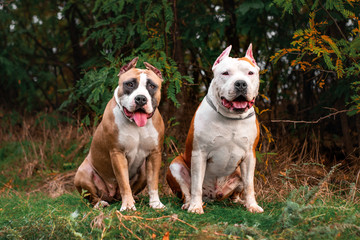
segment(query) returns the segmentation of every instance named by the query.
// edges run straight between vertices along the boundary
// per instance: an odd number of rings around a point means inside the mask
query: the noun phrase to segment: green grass
[[[137,211],[133,212],[119,212],[120,202],[113,204],[108,208],[97,210],[92,209],[77,193],[63,195],[57,198],[51,198],[40,193],[28,194],[8,190],[0,195],[0,239],[7,239],[139,239],[161,239],[168,232],[171,239],[266,239],[360,239],[360,206],[352,204],[348,201],[340,198],[320,199],[309,205],[302,204],[301,191],[290,194],[286,202],[260,202],[266,211],[262,214],[254,214],[247,212],[244,208],[226,201],[220,202],[206,203],[203,215],[191,214],[181,210],[181,201],[171,196],[162,197],[162,201],[166,206],[166,210],[154,210],[148,207],[148,198],[142,195],[136,203]]]

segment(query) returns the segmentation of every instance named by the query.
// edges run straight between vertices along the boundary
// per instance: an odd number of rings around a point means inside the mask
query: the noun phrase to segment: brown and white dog
[[[119,84],[114,93],[114,97],[108,102],[101,121],[94,134],[89,153],[79,168],[75,176],[75,185],[78,191],[87,190],[89,200],[95,207],[108,206],[110,202],[122,200],[120,211],[127,210],[136,210],[134,196],[148,185],[150,207],[157,209],[165,207],[159,200],[158,189],[158,181],[161,162],[161,152],[164,135],[164,125],[163,120],[157,108],[160,101],[161,93],[162,76],[160,71],[148,63],[144,63],[147,69],[141,69],[135,68],[138,58],[136,58],[121,68],[119,75]]]
[[[176,157],[172,162],[167,172],[167,180],[173,192],[179,196],[184,197],[184,204],[182,208],[195,213],[203,214],[202,199],[216,199],[220,200],[230,197],[236,202],[243,203],[250,212],[263,212],[262,208],[256,203],[254,188],[254,173],[256,160],[255,150],[259,137],[259,127],[253,106],[259,87],[259,69],[253,57],[251,43],[244,58],[233,58],[229,57],[231,46],[225,49],[215,62],[212,68],[214,75],[207,94],[198,108],[192,120],[186,141],[185,154]],[[243,198],[239,199],[242,193]]]

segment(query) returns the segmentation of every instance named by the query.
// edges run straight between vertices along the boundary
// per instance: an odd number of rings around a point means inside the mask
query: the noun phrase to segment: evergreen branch
[[[318,185],[308,192],[305,196],[305,204],[307,204],[312,203],[315,199],[324,183],[328,181],[330,177],[335,171],[337,167],[341,165],[341,163],[337,163],[339,164],[334,165],[331,169],[329,173],[324,177],[322,181],[320,181]]]

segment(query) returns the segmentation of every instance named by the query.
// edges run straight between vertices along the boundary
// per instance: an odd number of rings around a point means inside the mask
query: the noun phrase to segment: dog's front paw
[[[254,203],[256,204],[251,204],[247,206],[246,207],[249,212],[254,213],[260,213],[264,212],[263,208],[261,208],[258,204]]]
[[[184,203],[181,208],[182,210],[186,210],[189,209],[190,203],[190,199],[192,198],[188,197],[185,196]]]
[[[134,204],[135,202],[133,198],[134,197],[130,197],[128,198],[124,198],[122,201],[122,205],[120,209],[120,211],[130,210],[135,211],[136,211],[136,208]]]
[[[189,209],[190,203],[189,202],[185,202],[182,206],[181,209],[185,210]]]
[[[98,209],[103,208],[110,206],[108,202],[101,200],[99,201],[94,205],[94,209]]]
[[[149,204],[151,208],[156,209],[161,209],[165,208],[165,204],[164,206],[160,201],[153,201],[155,202],[150,202]]]
[[[200,214],[203,214],[204,213],[202,205],[202,202],[198,202],[194,203],[190,203],[189,207],[188,208],[188,212]]]
[[[134,204],[125,204],[123,203],[120,209],[120,211],[125,211],[127,210],[136,211],[136,208]]]

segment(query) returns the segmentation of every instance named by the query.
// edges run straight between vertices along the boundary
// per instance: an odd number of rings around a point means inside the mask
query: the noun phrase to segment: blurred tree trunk
[[[230,23],[229,25],[225,27],[225,36],[227,37],[228,41],[227,45],[231,44],[232,46],[233,52],[237,55],[239,54],[240,48],[239,37],[237,33],[236,26],[237,19],[236,14],[234,10],[236,7],[234,0],[223,0],[223,5],[225,13],[229,16]]]
[[[161,106],[161,112],[165,113],[163,116],[165,124],[168,128],[167,133],[170,137],[175,135],[178,141],[183,144],[185,141],[191,118],[187,114],[187,104],[195,101],[192,101],[189,92],[192,88],[188,88],[186,85],[181,87],[181,91],[177,96],[180,105],[177,109],[171,101],[164,101]],[[178,17],[178,10],[177,12],[178,5],[176,0],[171,0],[173,8],[174,22],[172,26],[172,30],[171,35],[173,45],[172,52],[170,49],[171,57],[176,62],[178,67],[178,71],[183,75],[187,75],[187,71],[184,62],[184,50],[182,46],[181,35],[179,25],[181,24]],[[171,117],[175,117],[175,121],[180,123],[178,126],[172,127],[167,124]],[[166,95],[164,91],[163,99],[166,99]],[[178,150],[181,151],[181,149]]]
[[[278,88],[279,72],[275,70],[274,69],[271,73],[272,75],[270,81],[269,96],[271,105],[272,115],[273,119],[277,119],[277,98]]]
[[[302,111],[303,109],[305,113],[307,109],[312,109],[313,107],[313,100],[312,102],[313,93],[311,81],[308,80],[313,77],[311,74],[303,73],[302,73],[303,92],[302,106]]]
[[[173,11],[174,15],[173,34],[173,42],[174,44],[173,55],[172,57],[175,61],[177,63],[179,72],[183,75],[186,75],[186,70],[184,64],[184,53],[182,48],[181,35],[178,25],[179,23],[177,13],[177,9],[176,0],[173,0]]]
[[[347,114],[344,112],[345,113],[340,113],[340,118],[341,126],[343,137],[344,145],[344,149],[347,155],[349,155],[353,150],[353,145],[351,140],[350,131]],[[341,110],[346,109],[344,99],[338,99],[337,103],[336,104],[338,110]]]
[[[83,62],[83,58],[84,59],[80,45],[80,34],[77,28],[75,13],[79,13],[76,8],[77,8],[76,4],[74,2],[65,13],[65,18],[67,19],[68,25],[68,30],[71,42],[73,60],[74,62],[74,73],[75,75],[73,81],[73,86],[75,86],[77,81],[81,78],[81,71],[80,66]]]

